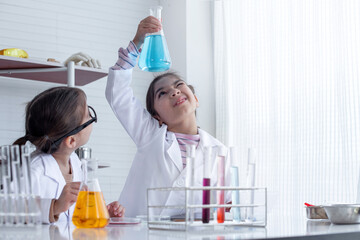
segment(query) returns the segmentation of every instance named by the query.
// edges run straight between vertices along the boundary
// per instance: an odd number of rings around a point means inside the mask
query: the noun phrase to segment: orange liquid
[[[105,203],[102,192],[80,191],[77,200],[75,208],[72,219],[73,224],[77,227],[82,228],[100,228],[104,227],[108,224],[109,220],[109,214],[107,209]]]

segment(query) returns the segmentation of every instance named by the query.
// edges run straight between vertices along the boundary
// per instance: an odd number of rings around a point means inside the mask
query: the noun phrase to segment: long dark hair
[[[158,114],[155,109],[154,105],[155,99],[155,84],[161,79],[165,77],[169,77],[170,76],[175,77],[184,81],[185,82],[177,73],[173,72],[166,72],[155,77],[149,86],[146,97],[146,107],[148,112],[154,117],[156,117]],[[191,85],[187,85],[191,90],[195,95],[195,90],[193,86]]]
[[[62,136],[81,124],[85,113],[86,99],[86,94],[81,89],[68,87],[55,87],[44,91],[37,95],[26,105],[25,130],[25,136],[18,139],[12,144],[22,145],[29,141],[37,147],[37,149],[45,153],[53,153],[57,151],[59,146],[56,146],[52,143]]]

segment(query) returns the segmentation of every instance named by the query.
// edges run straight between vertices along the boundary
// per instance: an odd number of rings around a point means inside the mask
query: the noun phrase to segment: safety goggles
[[[88,126],[94,122],[97,122],[97,116],[95,110],[90,106],[88,106],[89,112],[90,117],[92,118],[83,124],[77,127],[68,133],[64,135],[55,141],[54,140],[53,145],[58,146],[59,146],[62,141],[67,137],[74,135],[78,133]]]

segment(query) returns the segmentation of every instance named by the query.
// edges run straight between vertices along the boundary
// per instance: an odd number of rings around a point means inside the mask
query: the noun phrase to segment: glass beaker
[[[73,224],[77,227],[82,228],[101,228],[106,226],[109,222],[109,215],[99,184],[97,176],[98,162],[94,159],[90,159],[86,160],[82,159],[83,180],[81,184],[80,189],[72,219]]]
[[[141,51],[138,65],[140,69],[144,71],[155,72],[160,72],[165,71],[169,69],[171,65],[171,60],[166,40],[164,35],[163,28],[159,31],[154,33],[148,33],[145,38],[143,46]],[[155,17],[162,21],[161,16],[161,12],[162,8],[161,6],[158,6],[150,8],[150,15]]]

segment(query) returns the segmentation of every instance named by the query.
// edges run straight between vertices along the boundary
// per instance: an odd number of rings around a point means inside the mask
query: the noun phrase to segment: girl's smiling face
[[[170,127],[175,125],[180,124],[190,116],[195,118],[195,111],[199,104],[197,99],[191,90],[186,83],[182,80],[175,76],[170,75],[162,78],[155,83],[154,90],[154,107],[158,115],[154,117],[156,117],[160,123],[166,123]]]

